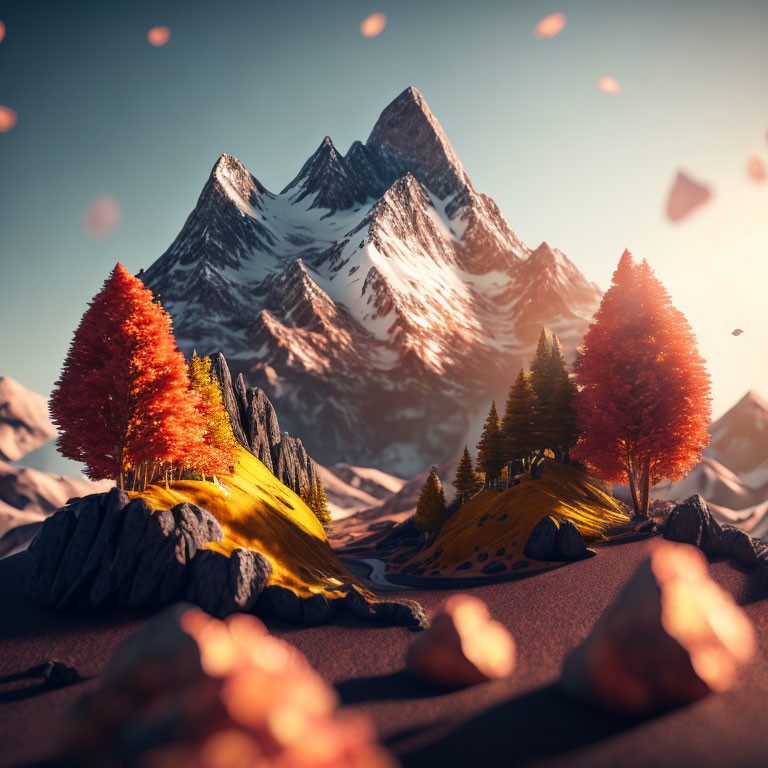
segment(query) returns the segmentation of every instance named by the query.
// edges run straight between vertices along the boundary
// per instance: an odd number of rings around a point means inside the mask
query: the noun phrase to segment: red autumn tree
[[[58,446],[63,455],[86,465],[88,476],[93,479],[114,478],[123,488],[126,471],[141,475],[145,484],[161,468],[188,465],[190,456],[199,462],[205,449],[204,439],[205,425],[197,408],[199,396],[191,390],[184,356],[177,348],[171,328],[171,319],[140,281],[118,264],[90,304],[75,333],[60,377],[51,396],[50,412],[60,431]]]
[[[613,276],[612,285],[606,293],[584,340],[583,356],[575,373],[580,390],[575,404],[583,432],[574,453],[592,472],[608,482],[628,482],[636,515],[647,516],[651,484],[663,478],[679,481],[699,461],[702,449],[710,442],[707,430],[711,413],[710,380],[704,362],[697,349],[695,337],[684,315],[672,305],[669,295],[646,262],[635,264],[629,251],[625,251]]]

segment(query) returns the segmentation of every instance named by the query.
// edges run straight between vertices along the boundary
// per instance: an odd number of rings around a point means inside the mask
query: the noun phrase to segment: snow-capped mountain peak
[[[431,192],[441,199],[454,195],[471,185],[462,164],[439,123],[430,110],[423,96],[416,88],[411,86],[403,91],[397,98],[386,107],[369,135],[366,146],[380,154],[396,169],[411,171]]]
[[[169,249],[147,271],[143,278],[172,314],[179,345],[185,351],[224,352],[233,369],[267,392],[291,432],[300,434],[314,456],[324,463],[354,460],[408,476],[455,451],[477,409],[485,409],[491,397],[504,397],[510,370],[516,370],[531,352],[543,323],[559,334],[568,350],[578,344],[599,298],[599,292],[562,253],[544,243],[532,253],[513,232],[492,199],[475,191],[441,126],[418,91],[409,87],[384,109],[366,142],[355,141],[344,156],[327,136],[282,193],[270,193],[233,156],[221,155],[194,209]]]

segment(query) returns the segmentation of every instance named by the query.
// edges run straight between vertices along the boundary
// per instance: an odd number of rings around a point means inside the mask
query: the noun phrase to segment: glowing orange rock
[[[170,28],[166,26],[155,26],[150,29],[147,34],[147,40],[152,46],[159,47],[167,44],[170,38]]]
[[[163,612],[119,647],[108,664],[98,688],[88,693],[63,729],[59,758],[66,758],[63,764],[112,765],[116,754],[132,756],[127,762],[149,766],[194,766],[198,768],[219,768],[241,766],[280,766],[290,768],[393,768],[393,759],[377,744],[374,729],[365,716],[339,713],[337,693],[316,673],[303,655],[293,646],[269,634],[263,624],[252,615],[238,613],[221,622],[200,611],[181,606]]]
[[[687,216],[694,210],[709,200],[712,194],[710,188],[692,178],[683,172],[679,171],[668,196],[667,205],[667,215],[673,221],[677,221]]]
[[[98,197],[91,203],[86,212],[84,223],[87,232],[91,235],[96,237],[105,235],[115,229],[119,223],[121,218],[121,208],[120,204],[114,197],[106,195]]]
[[[689,545],[664,541],[659,543],[599,622],[585,643],[576,650],[565,663],[561,685],[573,695],[625,713],[650,714],[695,701],[709,693],[725,691],[733,685],[739,666],[750,659],[755,649],[754,630],[744,612],[709,576],[706,558],[701,551]]]
[[[360,30],[364,37],[370,38],[378,36],[385,29],[387,22],[387,18],[385,14],[380,12],[377,12],[370,15],[364,19],[360,26]]]
[[[549,15],[541,19],[534,27],[534,37],[538,39],[554,37],[562,31],[566,24],[567,19],[564,13],[558,12]]]
[[[513,671],[515,662],[515,646],[513,638],[503,626],[492,620],[484,603],[472,597],[459,595],[448,599],[435,615],[429,628],[419,635],[410,646],[407,657],[407,669],[416,676],[428,682],[447,687],[460,687],[506,677]]]
[[[768,170],[765,161],[759,156],[753,155],[748,158],[747,165],[747,174],[755,181],[761,182],[765,181],[768,176]]]
[[[613,77],[600,77],[597,82],[597,88],[602,92],[613,95],[617,95],[621,93],[621,88],[618,82]]]
[[[9,107],[4,106],[0,106],[0,132],[6,132],[11,130],[17,123],[17,115],[15,111]]]
[[[4,39],[6,31],[6,27],[2,21],[0,21],[0,43]]]

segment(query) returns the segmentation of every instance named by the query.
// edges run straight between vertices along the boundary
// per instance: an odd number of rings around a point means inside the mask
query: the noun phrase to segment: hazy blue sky
[[[18,124],[0,139],[0,371],[46,394],[56,377],[73,330],[88,301],[118,259],[134,272],[147,266],[167,248],[193,206],[215,160],[223,151],[237,156],[270,190],[281,190],[327,133],[343,152],[355,138],[365,139],[382,108],[409,84],[419,88],[447,132],[477,189],[493,196],[514,229],[533,247],[544,239],[564,250],[588,276],[605,288],[623,247],[649,260],[695,328],[712,369],[718,414],[749,388],[768,393],[768,185],[751,181],[744,172],[748,154],[768,155],[768,1],[564,0],[551,3],[471,0],[216,2],[0,2],[6,37],[0,44],[0,103],[18,112]],[[666,193],[679,166],[715,187],[715,199],[688,220],[673,226],[662,215]],[[102,194],[114,195],[122,205],[123,221],[113,234],[96,240],[86,233],[82,220],[90,201]],[[554,39],[534,40],[535,21],[556,10],[567,14],[567,27]],[[360,21],[375,10],[387,13],[388,24],[381,36],[368,40],[359,33]],[[147,29],[160,23],[172,29],[169,45],[155,49],[146,42]],[[608,74],[623,87],[619,97],[598,92],[595,80]],[[729,334],[738,325],[746,331],[738,340]]]

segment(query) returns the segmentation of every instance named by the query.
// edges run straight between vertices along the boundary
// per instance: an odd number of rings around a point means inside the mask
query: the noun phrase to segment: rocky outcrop
[[[338,598],[319,593],[303,598],[284,586],[269,585],[273,566],[264,555],[250,549],[236,549],[228,556],[203,547],[224,537],[218,522],[205,510],[185,502],[165,511],[152,510],[143,499],[131,499],[116,487],[106,494],[97,494],[73,500],[46,520],[30,548],[32,555],[26,591],[38,604],[58,610],[75,609],[83,610],[157,608],[181,600],[196,604],[212,615],[222,617],[238,612],[252,612],[300,625],[324,624],[343,612],[389,625],[421,629],[428,625],[421,606],[412,601],[392,602],[374,600],[354,585],[340,585]]]
[[[191,576],[186,590],[185,599],[199,606],[209,614],[220,617],[237,612],[248,612],[252,610],[271,576],[272,568],[268,559],[259,553],[249,549],[236,549],[229,557],[211,550],[204,550],[198,553],[193,561]]]
[[[221,386],[224,405],[228,413],[235,437],[240,444],[254,455],[284,484],[298,494],[315,484],[318,478],[314,462],[308,455],[300,439],[292,437],[286,432],[281,433],[276,413],[270,401],[261,388],[248,388],[241,373],[233,384],[231,374],[224,355],[220,353],[212,358],[212,369]]]
[[[722,526],[714,519],[705,500],[699,495],[694,495],[674,507],[664,528],[664,539],[691,544],[697,547],[710,557],[723,557],[731,559],[746,567],[755,568],[758,564],[758,558],[752,539],[743,531],[731,525]]]
[[[356,586],[352,585],[341,588],[344,594],[337,598],[330,598],[323,594],[318,593],[308,597],[300,597],[291,590],[277,585],[267,587],[261,594],[256,610],[259,615],[275,617],[290,623],[311,626],[326,623],[341,613],[348,612],[360,618],[397,626],[403,626],[413,630],[425,629],[428,625],[428,621],[420,604],[407,600],[398,602],[372,600],[366,597]]]
[[[235,550],[231,557],[201,549],[208,543],[222,541],[221,527],[207,511],[185,502],[169,510],[153,511],[143,499],[130,500],[125,493],[115,488],[106,494],[96,494],[72,501],[46,520],[31,546],[32,558],[26,592],[38,603],[54,609],[152,608],[185,598],[217,616],[251,608],[269,580],[272,568],[266,558],[250,550]]]
[[[583,558],[588,552],[582,537],[575,525],[569,519],[558,522],[550,516],[546,516],[535,526],[524,548],[524,553],[527,557],[542,561],[571,561]]]

